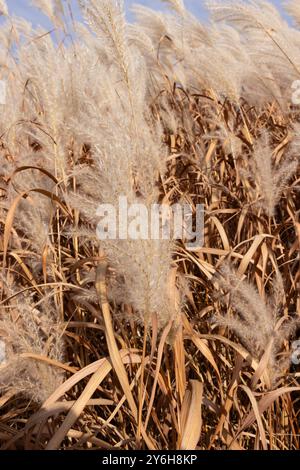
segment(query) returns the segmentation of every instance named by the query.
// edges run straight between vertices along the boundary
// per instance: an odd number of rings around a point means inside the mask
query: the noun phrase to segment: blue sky
[[[24,18],[30,21],[34,26],[39,25],[50,29],[50,24],[46,17],[35,8],[31,7],[31,0],[7,0],[7,3],[10,13]],[[189,10],[201,18],[205,19],[206,17],[204,5],[204,0],[185,0],[185,3]],[[152,8],[163,9],[164,7],[161,1],[157,0],[125,0],[129,18],[131,18],[130,11],[130,6],[134,3],[138,3],[146,5]],[[78,9],[77,0],[70,0],[70,1],[74,15],[77,19],[80,18],[79,7]],[[272,3],[282,10],[283,1],[279,0],[273,0]]]

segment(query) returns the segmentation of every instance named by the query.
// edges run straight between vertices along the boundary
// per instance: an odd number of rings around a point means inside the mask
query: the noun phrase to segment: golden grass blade
[[[99,385],[106,375],[105,367],[100,367],[93,375],[90,379],[84,390],[80,396],[73,405],[67,415],[63,423],[50,440],[46,447],[46,450],[54,450],[58,448],[69,431],[73,425],[77,420],[93,394]]]
[[[262,234],[256,236],[255,237],[251,246],[246,254],[243,258],[238,269],[238,273],[242,276],[246,271],[251,261],[257,250],[267,236],[268,235]]]
[[[164,348],[166,341],[168,335],[171,329],[172,325],[172,321],[170,321],[168,325],[165,328],[162,334],[158,348],[158,350],[156,366],[154,378],[154,382],[152,387],[150,399],[147,413],[144,426],[146,432],[147,428],[152,409],[153,404],[154,402],[156,389],[158,381],[159,373],[161,365],[163,354]]]
[[[37,170],[47,176],[56,184],[58,183],[58,180],[48,171],[44,168],[39,166],[34,166],[27,165],[19,167],[13,172],[13,173],[9,179],[10,180],[12,180],[15,175],[21,172],[28,170]]]
[[[179,446],[179,450],[195,450],[200,438],[202,426],[202,409],[203,383],[192,379],[189,383],[191,387],[186,392],[181,410],[182,424],[181,422],[182,436]]]
[[[28,279],[33,286],[38,292],[39,294],[43,295],[41,290],[39,288],[33,276],[33,275],[26,265],[22,260],[20,256],[16,252],[12,251],[10,251],[10,256],[11,256],[16,259],[16,260],[21,267]]]
[[[259,363],[254,375],[253,376],[251,382],[251,386],[252,390],[254,390],[259,380],[261,379],[266,388],[270,389],[271,385],[271,382],[267,372],[267,366],[269,362],[274,342],[274,338],[272,338],[269,343],[267,348]]]
[[[125,402],[126,401],[126,397],[127,396],[123,395],[118,404],[113,411],[109,417],[103,422],[103,426],[108,425],[114,418],[120,410]],[[130,385],[131,391],[138,382],[141,376],[142,372],[142,365],[140,365],[135,375],[135,377],[132,381]],[[149,363],[149,359],[147,356],[144,360],[146,365],[147,364]],[[140,360],[141,364],[142,360]]]
[[[261,399],[258,403],[258,409],[260,415],[264,413],[272,404],[276,400],[284,394],[288,394],[294,392],[300,392],[300,387],[283,387],[276,390],[271,391],[261,398]],[[246,429],[254,423],[257,417],[253,409],[245,418],[242,423],[240,428],[239,433]]]
[[[184,343],[183,334],[183,330],[181,326],[177,334],[174,343],[173,347],[174,355],[175,370],[176,384],[176,388],[179,398],[181,404],[185,394],[187,381],[186,377],[185,356]]]
[[[211,334],[209,335],[200,335],[200,337],[205,339],[212,340],[214,339],[224,343],[228,345],[234,350],[240,354],[249,364],[255,371],[258,367],[258,361],[254,359],[246,349],[230,340],[220,335]]]
[[[267,450],[267,443],[266,436],[261,417],[261,414],[256,400],[254,396],[252,391],[248,387],[244,385],[240,385],[240,388],[244,390],[247,394],[250,400],[252,406],[252,410],[258,425],[259,430],[260,434],[260,438],[262,442],[263,450]]]
[[[57,402],[51,405],[45,409],[43,408],[32,416],[28,421],[23,431],[26,432],[35,425],[40,423],[46,420],[50,417],[70,410],[74,406],[75,402],[73,399],[69,401]],[[85,406],[110,406],[114,404],[113,400],[103,399],[89,399]]]
[[[117,375],[123,390],[131,408],[133,415],[136,420],[138,416],[137,409],[130,387],[127,375],[116,343],[111,319],[110,308],[107,300],[106,287],[106,277],[107,263],[104,258],[100,263],[97,269],[96,280],[96,287],[102,312],[106,330],[105,329],[108,348],[113,367]]]
[[[105,331],[108,348],[113,368],[120,382],[121,386],[130,406],[133,416],[137,423],[138,419],[138,412],[136,404],[133,397],[128,379],[124,365],[121,359],[120,353],[116,343],[111,317],[109,304],[107,299],[106,284],[107,261],[103,256],[102,260],[97,268],[96,279],[96,289],[97,291],[105,325]],[[151,439],[146,434],[142,426],[141,428],[141,433],[149,449],[155,450],[155,446]]]
[[[227,252],[231,251],[230,250],[230,244],[225,230],[222,224],[217,217],[214,216],[209,219],[213,222],[217,229],[220,235],[224,249]]]
[[[47,408],[51,404],[55,402],[80,381],[86,377],[96,372],[98,368],[102,368],[105,372],[105,376],[108,375],[112,367],[108,359],[104,358],[90,364],[82,369],[76,372],[68,379],[43,403],[42,408]],[[139,363],[141,360],[139,355],[132,353],[128,350],[120,351],[121,356],[124,363]]]
[[[232,436],[230,437],[228,431],[229,418],[229,414],[234,402],[233,397],[236,390],[238,386],[239,380],[239,376],[243,363],[243,357],[236,353],[236,361],[234,370],[232,376],[231,382],[228,388],[225,404],[222,406],[221,415],[218,424],[214,433],[210,441],[209,447],[209,451],[213,445],[216,438],[220,435],[224,438],[225,442],[229,444],[232,440]]]

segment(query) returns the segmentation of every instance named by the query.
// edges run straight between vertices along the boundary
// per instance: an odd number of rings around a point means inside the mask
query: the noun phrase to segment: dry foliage
[[[53,21],[53,32],[33,28],[23,19],[9,16],[5,1],[1,1],[0,79],[6,82],[6,105],[1,105],[0,128],[0,288],[0,449],[300,449],[299,367],[290,360],[299,331],[300,243],[299,154],[300,108],[292,104],[293,82],[300,79],[300,9],[298,0],[288,2],[287,8],[294,21],[292,27],[267,1],[208,3],[213,22],[205,26],[187,11],[182,0],[167,0],[170,10],[163,14],[140,5],[135,6],[136,23],[126,23],[122,0],[80,0],[85,23],[76,23],[60,0],[35,0],[35,4]],[[190,252],[183,242],[148,240],[122,240],[99,242],[96,236],[97,208],[100,203],[117,204],[120,196],[126,196],[129,203],[185,203],[205,205],[204,247]]]

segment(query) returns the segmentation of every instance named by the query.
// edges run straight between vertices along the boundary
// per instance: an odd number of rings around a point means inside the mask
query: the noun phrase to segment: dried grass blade
[[[190,380],[190,390],[187,390],[183,403],[181,411],[182,415],[182,421],[181,425],[182,431],[182,436],[181,441],[179,447],[180,450],[195,450],[199,441],[201,433],[202,425],[202,405],[203,387],[203,383],[195,380]]]

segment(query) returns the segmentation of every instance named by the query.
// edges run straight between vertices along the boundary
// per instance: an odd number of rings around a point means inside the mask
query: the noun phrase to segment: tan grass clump
[[[297,0],[287,2],[294,22],[288,23],[269,1],[208,1],[212,22],[203,23],[190,13],[181,0],[168,0],[167,12],[158,12],[141,5],[134,6],[135,23],[127,23],[123,0],[80,0],[84,22],[76,22],[61,0],[34,0],[36,4],[53,22],[53,32],[34,27],[22,18],[14,18],[4,2],[0,2],[0,78],[6,85],[6,102],[0,106],[0,449],[207,449],[257,449],[284,450],[300,448],[298,343],[300,271],[299,168],[300,111],[296,101],[300,67],[299,5]],[[97,233],[99,203],[118,205],[120,197],[126,197],[128,204],[141,203],[149,210],[153,203],[188,203],[194,213],[198,204],[204,205],[204,246],[190,251],[183,240],[98,240]]]

